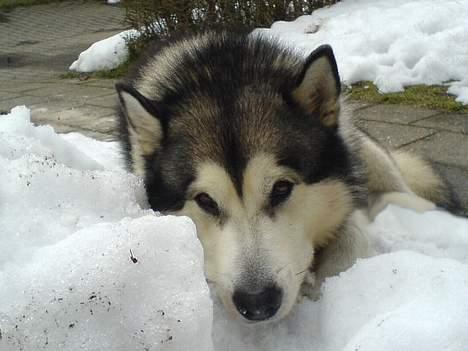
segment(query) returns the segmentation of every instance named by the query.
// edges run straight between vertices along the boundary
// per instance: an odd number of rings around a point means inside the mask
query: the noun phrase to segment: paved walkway
[[[84,50],[92,43],[118,33],[127,28],[124,24],[124,10],[118,7],[104,4],[102,1],[74,1],[14,9],[13,11],[0,13],[0,111],[7,111],[13,106],[24,104],[31,108],[33,121],[38,124],[43,123],[51,124],[60,132],[80,131],[90,136],[103,140],[111,139],[116,135],[112,107],[115,99],[114,80],[92,80],[84,81],[59,78],[61,74],[67,72],[69,66],[78,56]]]
[[[17,105],[24,104],[31,108],[33,121],[38,124],[51,124],[59,132],[77,131],[100,140],[115,140],[116,130],[112,107],[115,102],[114,81],[92,79],[83,81],[58,78],[77,56],[93,42],[110,36],[126,28],[123,22],[124,10],[97,2],[70,1],[63,3],[15,9],[11,12],[0,14],[0,111],[7,111]],[[435,162],[443,173],[455,186],[468,212],[468,114],[454,114],[397,105],[365,105],[355,104],[355,113],[361,126],[376,138],[392,147],[413,150]]]

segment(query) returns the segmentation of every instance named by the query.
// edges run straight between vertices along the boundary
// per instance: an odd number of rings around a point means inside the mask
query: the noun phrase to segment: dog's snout
[[[252,321],[263,321],[272,318],[280,308],[282,302],[283,292],[281,289],[274,285],[265,288],[258,293],[253,293],[241,290],[236,290],[233,295],[233,301],[239,313],[246,319]]]

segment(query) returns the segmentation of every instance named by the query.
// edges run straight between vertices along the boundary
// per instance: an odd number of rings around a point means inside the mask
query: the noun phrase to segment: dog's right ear
[[[130,143],[132,148],[133,163],[139,163],[134,157],[140,157],[142,162],[144,157],[152,155],[160,146],[163,136],[162,111],[157,102],[144,96],[134,88],[128,85],[121,83],[117,83],[115,87],[117,91],[121,108],[126,120],[122,121],[126,126]]]
[[[312,52],[306,60],[303,68],[298,80],[297,87],[292,93],[294,100],[308,112],[313,115],[317,116],[322,124],[327,127],[333,128],[337,127],[340,108],[340,103],[339,99],[341,88],[340,78],[334,54],[332,48],[328,45],[322,45]]]

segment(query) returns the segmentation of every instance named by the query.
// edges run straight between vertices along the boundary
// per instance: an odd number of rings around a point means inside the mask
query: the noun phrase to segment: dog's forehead
[[[224,199],[229,199],[244,202],[260,206],[266,196],[270,193],[273,183],[279,178],[286,176],[293,178],[297,176],[293,171],[283,166],[279,165],[274,155],[270,153],[259,152],[249,159],[242,175],[241,195],[237,189],[237,185],[227,169],[223,165],[210,161],[200,163],[196,168],[196,177],[191,189],[198,191],[203,191],[214,192],[214,196]]]
[[[231,178],[239,194],[242,195],[244,179],[248,164],[262,164],[258,155],[268,153],[279,159],[287,158],[291,161],[295,157],[289,154],[300,154],[307,151],[309,141],[303,128],[295,128],[291,120],[290,112],[280,93],[270,88],[258,86],[248,86],[230,96],[196,96],[180,106],[176,117],[171,121],[170,130],[171,137],[174,143],[184,141],[186,149],[190,150],[190,155],[195,166],[201,163],[210,161],[222,166]]]

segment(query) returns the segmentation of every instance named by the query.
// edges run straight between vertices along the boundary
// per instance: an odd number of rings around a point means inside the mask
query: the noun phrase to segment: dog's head
[[[154,210],[188,216],[195,222],[204,249],[206,278],[213,282],[226,308],[243,320],[254,322],[280,319],[290,311],[296,300],[301,286],[314,258],[314,251],[332,237],[350,211],[353,197],[345,180],[351,167],[346,148],[338,132],[340,81],[331,47],[323,46],[311,54],[307,60],[298,60],[289,73],[279,66],[275,68],[277,75],[272,78],[264,75],[274,74],[271,68],[253,67],[257,72],[244,72],[242,67],[234,67],[225,79],[212,66],[198,67],[201,72],[190,72],[191,80],[206,71],[211,80],[197,89],[186,89],[191,81],[184,82],[184,94],[176,95],[174,86],[166,95],[158,93],[158,99],[151,99],[127,85],[117,85],[121,106],[121,123],[131,157],[132,170],[145,178],[149,202]],[[252,73],[256,78],[248,79],[241,76]],[[175,71],[174,82],[181,80]],[[139,89],[149,91],[146,84]],[[279,57],[272,65],[282,62]],[[188,64],[185,69],[196,69]]]

